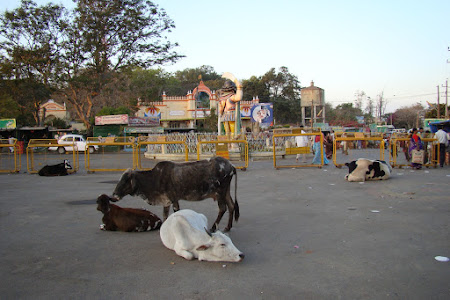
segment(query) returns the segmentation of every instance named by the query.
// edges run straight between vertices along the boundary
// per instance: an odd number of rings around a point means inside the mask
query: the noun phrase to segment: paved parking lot
[[[28,174],[0,174],[0,251],[1,299],[250,299],[450,299],[450,263],[436,261],[435,256],[450,256],[450,198],[449,193],[450,167],[414,171],[410,169],[395,169],[390,181],[349,183],[343,179],[347,171],[330,165],[323,168],[274,169],[272,160],[251,162],[246,172],[238,171],[238,200],[242,216],[230,233],[233,243],[247,255],[242,263],[214,263],[185,260],[163,246],[158,232],[128,233],[99,231],[102,214],[96,210],[95,198],[102,193],[111,194],[121,174],[117,172],[88,174],[84,170],[66,177],[46,178]],[[217,216],[217,204],[210,199],[198,203],[180,202],[181,208],[189,208],[205,214],[210,222]],[[147,208],[162,217],[162,207],[151,207],[140,199],[128,196],[118,203],[122,206]],[[220,226],[224,229],[226,216]]]

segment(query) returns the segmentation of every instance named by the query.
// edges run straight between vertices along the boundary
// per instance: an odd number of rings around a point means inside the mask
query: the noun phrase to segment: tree
[[[29,0],[21,0],[21,8],[11,11],[7,11],[0,16],[0,34],[3,38],[0,43],[1,57],[0,65],[2,78],[8,89],[7,94],[20,106],[22,114],[32,113],[36,124],[40,123],[38,112],[42,101],[47,100],[52,90],[52,85],[59,70],[57,66],[61,49],[59,42],[60,34],[65,25],[64,8],[51,4],[39,7],[33,2]]]
[[[437,118],[437,104],[429,104],[429,108],[426,113],[425,116],[427,118]],[[445,104],[441,104],[439,105],[441,116],[439,117],[444,118],[445,118]],[[450,109],[450,106],[449,107]]]
[[[263,81],[261,77],[252,76],[250,79],[242,81],[244,91],[243,100],[246,101],[250,101],[257,97],[259,98],[261,102],[270,102],[270,94],[268,89],[266,89],[266,86]]]
[[[106,89],[112,90],[120,80],[123,72],[132,67],[141,67],[145,68],[166,63],[173,63],[183,57],[172,50],[178,45],[168,41],[164,34],[171,31],[175,26],[164,10],[147,0],[76,0],[77,7],[68,15],[64,8],[50,4],[44,7],[37,7],[31,0],[23,0],[20,8],[4,14],[1,35],[7,39],[13,38],[14,43],[2,43],[9,47],[6,52],[9,61],[16,61],[13,75],[18,74],[19,67],[28,66],[33,67],[28,75],[40,74],[38,82],[54,87],[62,98],[72,106],[79,118],[89,130],[90,126],[89,120],[95,109],[101,108],[101,97]],[[35,48],[29,45],[28,38],[31,32],[39,42]],[[48,22],[42,22],[44,14]],[[107,96],[102,99],[106,101],[111,98]],[[27,55],[16,55],[24,52]],[[44,58],[40,62],[39,57]],[[29,67],[24,71],[30,71]]]
[[[424,113],[424,108],[420,103],[416,103],[415,105],[410,106],[406,107],[406,106],[402,107],[394,112],[393,121],[393,125],[397,128],[405,128],[409,129],[415,127],[417,123],[419,116],[420,112]]]
[[[202,82],[212,90],[216,90],[220,89],[225,81],[218,73],[216,73],[213,67],[205,65],[198,68],[188,68],[181,71],[175,71],[174,78],[178,84],[175,86],[167,86],[167,92],[171,95],[181,95],[189,91],[193,91],[198,85],[201,80]]]
[[[244,100],[250,100],[254,97],[258,96],[261,102],[273,102],[274,106],[274,117],[278,123],[298,123],[300,119],[300,83],[297,77],[289,72],[288,67],[280,67],[278,74],[273,67],[262,76],[258,78],[254,76],[249,79],[243,81],[244,89]]]
[[[375,110],[377,119],[380,121],[383,115],[384,117],[387,104],[387,100],[384,98],[384,94],[382,91],[377,97]]]
[[[216,109],[212,107],[210,115],[204,117],[206,118],[203,121],[203,127],[199,129],[201,130],[199,131],[213,132],[217,132],[218,118],[217,114],[216,113]]]
[[[170,82],[169,79],[170,75],[161,69],[150,69],[136,68],[130,73],[131,88],[133,91],[135,97],[140,98],[142,102],[160,101],[160,98],[163,92],[164,87]]]
[[[356,99],[355,100],[355,108],[358,109],[362,110],[363,109],[363,105],[367,97],[366,93],[363,91],[357,91],[355,94]]]
[[[49,120],[44,123],[47,125],[49,125],[59,129],[65,129],[69,128],[69,126],[66,122],[66,121],[60,118],[56,118]]]
[[[360,108],[355,108],[352,103],[344,103],[339,105],[334,109],[329,111],[327,110],[328,121],[330,125],[349,126],[353,126],[357,123],[356,116],[364,115]]]

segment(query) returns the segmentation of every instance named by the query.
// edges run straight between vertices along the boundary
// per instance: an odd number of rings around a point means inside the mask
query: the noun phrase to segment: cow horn
[[[204,228],[206,233],[211,237],[212,237],[212,235],[210,231],[208,229]]]

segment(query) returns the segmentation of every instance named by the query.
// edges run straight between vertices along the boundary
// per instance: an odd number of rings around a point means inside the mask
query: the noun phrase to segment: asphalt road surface
[[[273,161],[253,161],[246,172],[238,171],[238,200],[242,217],[229,234],[237,248],[245,253],[245,259],[239,263],[227,263],[187,261],[162,245],[158,231],[138,233],[108,232],[99,230],[102,216],[94,204],[98,195],[104,193],[111,194],[121,174],[104,172],[89,174],[82,170],[66,177],[50,178],[27,174],[1,174],[0,211],[0,299],[450,299],[450,263],[436,261],[435,256],[450,257],[450,167],[423,170],[395,169],[390,180],[361,183],[350,183],[343,180],[347,170],[328,165],[323,168],[273,169]],[[208,199],[197,203],[181,201],[180,206],[205,214],[211,224],[217,214],[217,204]],[[162,207],[151,207],[139,198],[127,196],[117,204],[128,207],[146,208],[162,217]],[[227,219],[226,214],[219,225],[224,229]]]

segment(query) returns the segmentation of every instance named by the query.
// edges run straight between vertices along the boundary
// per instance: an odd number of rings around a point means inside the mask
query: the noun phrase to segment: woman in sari
[[[332,160],[333,150],[333,140],[332,136],[330,132],[326,132],[325,135],[324,140],[323,142],[325,146],[326,158],[330,160],[331,158]]]
[[[313,149],[315,154],[312,164],[321,164],[321,152],[323,152],[323,161],[326,166],[329,162],[329,161],[325,156],[325,152],[322,147],[322,150],[321,147],[321,141],[320,143],[321,138],[320,135],[316,135],[314,139]],[[321,133],[323,139],[324,137],[324,136],[322,132]]]
[[[418,130],[415,128],[412,129],[408,152],[410,157],[412,157],[412,151],[415,150],[422,150],[424,149],[422,141],[419,135],[418,134]],[[411,164],[412,168],[416,169],[420,169],[422,168],[422,164],[420,163],[414,163],[412,162]]]

